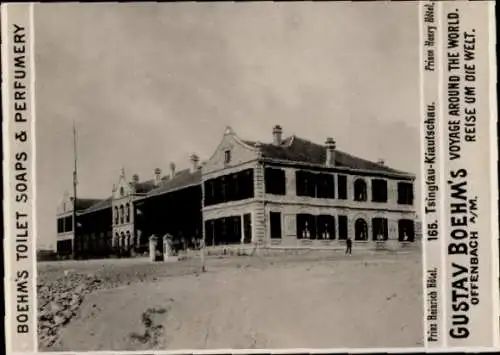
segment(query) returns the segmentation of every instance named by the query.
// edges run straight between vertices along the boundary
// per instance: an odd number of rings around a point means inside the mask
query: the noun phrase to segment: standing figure
[[[351,256],[352,254],[352,241],[350,237],[348,239],[347,237],[346,244],[346,248],[345,255],[347,255]]]

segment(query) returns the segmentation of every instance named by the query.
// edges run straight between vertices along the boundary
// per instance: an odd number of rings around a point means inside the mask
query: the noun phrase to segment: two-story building
[[[180,241],[191,242],[194,238],[199,240],[202,236],[201,181],[201,169],[198,156],[194,154],[190,157],[191,168],[176,171],[175,163],[170,163],[170,173],[162,178],[161,184],[136,201],[134,205],[136,210],[135,223],[137,233],[142,236],[140,241],[141,251],[147,251],[149,237],[156,236],[158,240],[157,247],[159,251],[163,250],[162,245],[163,237],[168,234]]]
[[[77,239],[72,243],[71,218],[71,210],[63,209],[58,215],[58,254],[65,255],[74,251],[78,256],[87,257],[110,255],[127,256],[148,251],[148,238],[154,234],[159,240],[168,233],[175,238],[190,240],[204,238],[206,246],[230,244],[251,244],[262,247],[329,247],[337,245],[349,238],[360,244],[413,242],[415,238],[414,175],[390,168],[382,161],[372,162],[338,150],[334,140],[328,136],[322,145],[293,135],[284,139],[281,126],[274,126],[270,143],[242,140],[228,127],[215,151],[207,161],[200,165],[198,155],[190,156],[190,168],[176,172],[175,164],[171,163],[169,173],[163,177],[159,168],[154,171],[154,178],[143,182],[134,174],[129,182],[123,169],[110,197],[103,200],[81,200],[77,218]]]
[[[73,227],[73,198],[67,193],[65,193],[57,208],[57,214],[56,218],[57,224],[57,241],[56,246],[58,255],[65,257],[71,257],[74,251],[79,245],[79,241],[75,241]],[[77,198],[76,205],[76,211],[77,219],[88,208],[101,202],[103,200],[97,199],[88,199]]]
[[[111,198],[107,198],[99,201],[77,214],[77,232],[74,247],[75,258],[85,258],[106,257],[112,253],[112,225],[110,222],[112,217],[111,202]]]
[[[133,174],[131,180],[126,179],[125,169],[122,168],[120,176],[117,183],[113,186],[111,199],[112,219],[111,223],[112,227],[112,241],[111,246],[115,255],[124,256],[128,256],[135,253],[137,248],[141,246],[141,230],[136,227],[137,212],[135,207],[135,203],[157,187],[162,183],[161,169],[156,168],[154,172],[154,178],[140,182],[138,174]]]
[[[207,245],[238,243],[254,243],[264,246],[280,245],[290,247],[307,245],[326,246],[351,238],[357,242],[393,240],[398,241],[413,241],[415,234],[414,221],[415,217],[413,184],[415,176],[389,168],[381,161],[374,163],[351,155],[338,150],[332,138],[326,138],[325,143],[321,145],[293,135],[283,139],[281,126],[274,126],[272,143],[253,142],[239,138],[232,129],[228,128],[215,152],[203,167],[203,208],[204,236]]]
[[[195,154],[190,157],[191,167],[177,172],[173,163],[170,164],[170,173],[162,177],[160,168],[154,170],[154,178],[141,182],[137,174],[132,175],[131,181],[127,177],[123,168],[117,182],[113,187],[111,196],[106,199],[78,199],[77,230],[75,239],[72,230],[72,201],[68,197],[58,206],[57,253],[61,256],[73,256],[77,258],[88,258],[108,256],[112,255],[122,257],[142,254],[148,250],[148,238],[153,234],[161,238],[167,233],[177,236],[183,235],[187,238],[201,238],[201,168],[198,163],[199,159]]]

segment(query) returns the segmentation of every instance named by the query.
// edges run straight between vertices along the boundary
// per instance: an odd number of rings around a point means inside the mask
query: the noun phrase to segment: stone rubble
[[[82,275],[77,273],[71,273],[62,278],[59,278],[48,284],[37,284],[39,304],[38,305],[38,329],[40,348],[50,348],[57,340],[58,330],[67,323],[76,315],[85,295],[97,289],[101,286],[101,280],[95,277]]]
[[[168,268],[162,263],[152,263],[137,265],[131,268],[127,267],[116,267],[109,265],[98,268],[93,267],[92,272],[88,272],[83,268],[78,270],[72,269],[64,269],[60,266],[50,267],[39,270],[37,289],[38,311],[38,340],[40,350],[44,351],[56,349],[61,341],[59,337],[60,329],[70,322],[72,318],[78,315],[80,306],[87,295],[97,290],[105,288],[107,289],[130,284],[134,282],[156,281],[160,278],[180,273],[193,274],[198,267],[195,263],[185,262],[175,268]]]

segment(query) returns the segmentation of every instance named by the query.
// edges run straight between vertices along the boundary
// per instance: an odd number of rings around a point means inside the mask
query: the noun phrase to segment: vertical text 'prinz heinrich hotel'
[[[416,220],[414,201],[414,175],[386,167],[383,161],[371,162],[338,150],[333,138],[326,138],[324,144],[317,144],[294,135],[284,139],[281,126],[274,126],[272,133],[272,142],[266,143],[243,140],[228,126],[219,144],[207,161],[200,165],[198,155],[191,155],[189,168],[178,171],[173,163],[169,164],[168,174],[163,174],[160,168],[155,169],[153,178],[142,182],[136,173],[128,179],[123,168],[107,199],[76,199],[77,232],[75,237],[72,228],[72,199],[67,195],[59,207],[57,218],[57,251],[60,256],[97,257],[113,255],[129,256],[147,251],[148,238],[153,235],[161,237],[167,234],[190,240],[204,238],[206,246],[226,244],[251,244],[263,247],[329,247],[341,245],[349,237],[357,244],[369,247],[383,245],[402,246],[415,242]]]

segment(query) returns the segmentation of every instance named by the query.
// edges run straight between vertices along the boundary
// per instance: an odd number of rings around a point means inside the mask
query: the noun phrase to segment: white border
[[[3,244],[4,266],[5,275],[4,278],[4,294],[5,298],[4,305],[4,311],[5,347],[7,355],[12,353],[12,337],[13,333],[12,324],[11,313],[7,311],[12,304],[12,295],[9,291],[8,277],[13,277],[11,265],[11,253],[7,253],[8,241],[7,235],[10,233],[11,225],[10,219],[12,210],[10,202],[12,198],[10,186],[10,173],[8,165],[11,154],[10,140],[6,132],[10,132],[10,108],[9,95],[5,94],[10,86],[10,75],[3,75],[11,69],[8,52],[4,50],[2,52],[2,79],[3,77],[2,94],[3,120],[2,124],[3,146],[3,185],[4,195],[3,199],[4,215],[4,231]],[[2,3],[1,8],[1,14],[3,41],[2,46],[3,50],[11,44],[8,38],[8,5]]]
[[[498,219],[494,217],[499,215],[498,207],[499,191],[499,178],[497,169],[498,155],[498,144],[497,119],[498,121],[496,86],[497,77],[496,56],[496,45],[497,41],[495,15],[495,2],[490,2],[488,11],[489,31],[489,79],[490,129],[490,158],[491,162],[490,167],[490,190],[495,192],[492,197],[490,202],[491,220],[491,236],[494,240],[492,249],[492,279],[491,284],[493,289],[494,299],[499,300],[493,304],[493,330],[494,345],[497,349],[500,345],[500,323],[500,300],[499,287],[500,289],[499,278],[500,259],[499,250],[499,227]]]
[[[35,238],[32,238],[33,269],[34,271],[32,276],[33,280],[34,304],[34,309],[35,315],[33,324],[34,328],[34,351],[39,352],[38,339],[38,308],[37,281],[38,277],[37,256],[38,223],[37,216],[37,181],[36,158],[37,154],[36,139],[36,111],[35,88],[36,75],[35,62],[35,46],[34,9],[35,3],[29,3],[29,22],[30,30],[29,34],[30,38],[30,66],[31,76],[30,80],[31,98],[30,102],[31,110],[32,160],[32,184],[33,188],[32,199],[32,206],[33,210],[32,217],[32,221],[33,225],[32,234]]]
[[[423,346],[426,350],[428,347],[428,343],[426,334],[428,327],[428,322],[427,317],[428,311],[428,307],[426,291],[427,271],[427,228],[424,195],[426,190],[424,158],[425,154],[424,140],[425,132],[424,125],[420,122],[420,169],[421,173],[420,180],[421,191],[420,196],[421,203],[420,210],[421,234],[422,274],[422,281],[423,323],[422,335],[423,341]],[[424,118],[425,114],[424,83],[424,77],[425,73],[423,65],[424,59],[423,47],[424,39],[423,30],[424,32],[424,14],[423,16],[425,2],[419,2],[417,8],[418,8],[419,48],[419,59],[418,64],[420,92],[420,98],[419,102],[420,106],[420,120]]]
[[[445,331],[447,328],[447,312],[446,308],[447,302],[447,293],[446,295],[447,286],[446,282],[447,278],[447,270],[446,266],[447,252],[447,232],[446,223],[444,219],[446,208],[446,203],[447,199],[445,193],[446,182],[445,171],[445,154],[444,125],[443,118],[445,118],[443,100],[444,62],[443,25],[443,2],[436,2],[437,36],[438,56],[439,62],[436,68],[438,71],[438,95],[437,99],[438,103],[438,121],[437,119],[438,132],[437,141],[439,145],[439,156],[440,166],[439,183],[440,205],[439,203],[440,226],[439,230],[441,241],[441,249],[440,292],[441,299],[439,309],[441,313],[441,347],[446,349],[448,341]]]
[[[202,354],[291,354],[295,353],[300,354],[308,354],[312,353],[319,354],[333,354],[337,353],[352,354],[365,354],[376,353],[380,354],[391,353],[399,354],[420,352],[424,351],[427,353],[443,353],[462,352],[473,353],[490,352],[494,349],[490,347],[463,347],[433,348],[425,349],[421,347],[409,347],[405,348],[340,348],[326,349],[304,348],[276,349],[232,349],[228,348],[204,350],[194,349],[164,350],[122,351],[68,351],[73,355],[158,355]],[[57,352],[42,352],[39,354],[56,355],[62,355],[68,353],[67,351]]]
[[[365,348],[359,349],[347,348],[325,349],[243,349],[239,350],[233,349],[189,350],[156,351],[152,350],[140,351],[99,351],[71,352],[75,354],[145,354],[143,353],[168,354],[194,353],[201,354],[224,353],[246,354],[259,353],[270,353],[279,354],[299,352],[304,353],[338,353],[342,352],[353,353],[385,353],[389,352],[404,353],[426,350],[430,352],[447,352],[451,350],[464,351],[464,348],[446,348],[446,336],[441,334],[444,349],[426,349],[426,347],[402,348]],[[496,80],[491,79],[489,83],[490,91],[490,167],[491,190],[496,192],[490,202],[491,216],[498,215],[498,185],[497,162],[498,158],[497,133]],[[30,67],[31,73],[30,84],[32,93],[30,100],[31,106],[32,152],[33,156],[32,169],[32,185],[36,187],[36,138],[35,61],[35,42],[34,3],[29,3],[30,47]],[[437,42],[439,46],[439,71],[438,82],[439,92],[438,96],[439,110],[439,142],[443,134],[442,127],[443,105],[441,105],[443,84],[443,61],[442,6],[441,2],[436,2],[436,16],[438,20],[438,29]],[[496,38],[494,16],[495,3],[491,2],[488,9],[489,19],[489,72],[490,78],[496,78],[496,54],[494,45]],[[423,2],[417,4],[419,23],[419,54],[420,112],[424,113],[422,50],[421,43],[423,34],[422,13]],[[492,248],[493,271],[492,276],[492,285],[495,299],[499,298],[498,280],[499,276],[499,269],[498,248]],[[11,211],[10,205],[5,201],[10,201],[11,195],[9,188],[10,178],[6,173],[4,180],[4,215],[8,217]],[[493,317],[497,319],[492,330],[494,332],[495,346],[498,347],[499,341],[498,335],[499,329],[498,319],[500,306],[498,301],[494,306]],[[37,236],[37,193],[34,187],[32,200],[33,206],[33,235]],[[33,244],[32,248],[34,269],[33,282],[36,293],[37,277],[36,238],[33,238]],[[425,290],[426,240],[422,240],[422,262],[423,266],[422,283],[423,290]],[[491,221],[492,237],[498,246],[498,226],[497,219],[493,217]],[[2,29],[4,33],[8,33],[7,7],[2,5]],[[422,239],[426,234],[425,213],[424,203],[421,204]],[[3,102],[5,117],[9,118],[10,110],[8,96],[4,95]],[[11,69],[5,51],[1,59],[5,73]],[[6,347],[7,353],[11,353],[11,344],[7,341],[13,330],[6,326]],[[4,139],[3,149],[6,157],[10,156],[10,143],[9,139]],[[38,352],[38,340],[37,317],[35,317],[35,329],[33,333],[35,340],[35,352]],[[5,253],[4,265],[6,274],[10,271],[10,255]],[[441,243],[446,245],[446,229],[441,222]],[[424,153],[423,136],[423,126],[421,126],[420,135],[420,153]],[[423,317],[423,339],[425,344],[426,314],[424,310]],[[9,77],[5,76],[3,88],[4,94],[10,83]],[[10,292],[5,292],[6,305],[10,304],[12,298]],[[3,124],[4,132],[9,132],[10,126],[8,118]],[[470,351],[492,350],[491,348],[465,348]],[[441,310],[443,322],[446,322],[446,310],[444,306]],[[444,198],[440,200],[440,212],[443,213],[445,204]],[[443,160],[444,145],[440,143],[440,155]],[[440,171],[440,181],[444,183],[444,169]],[[446,292],[442,292],[442,304],[446,304]],[[5,221],[6,231],[10,225],[9,217]],[[423,175],[420,182],[421,188],[425,187]],[[424,294],[423,299],[423,306],[425,311],[427,307]],[[441,264],[444,268],[446,257],[442,257]],[[446,256],[446,248],[441,248],[442,255]],[[35,298],[35,312],[37,312],[37,298]],[[421,172],[423,172],[423,163],[421,154]],[[440,273],[446,275],[446,269],[443,268]],[[10,43],[6,37],[4,45]],[[43,352],[48,354],[61,352]],[[4,251],[6,241],[4,237]],[[421,197],[423,201],[423,188]],[[4,161],[4,172],[6,166]]]

